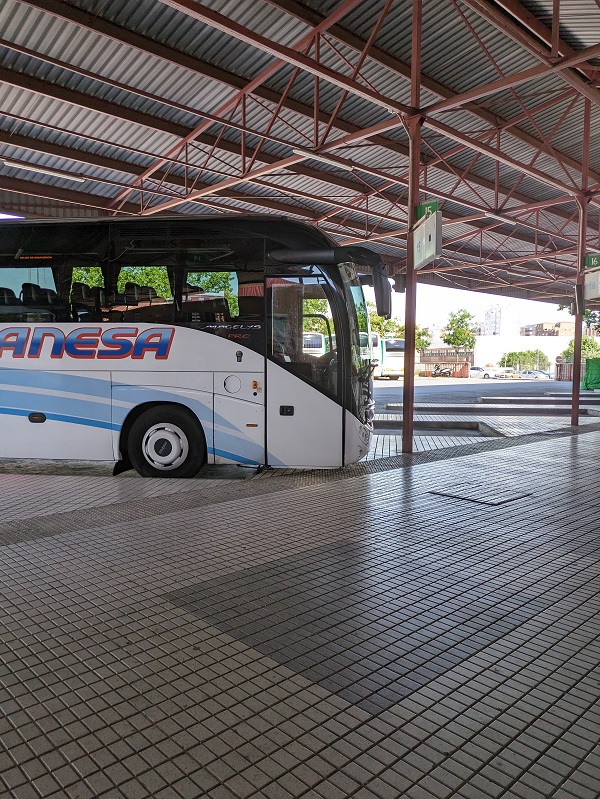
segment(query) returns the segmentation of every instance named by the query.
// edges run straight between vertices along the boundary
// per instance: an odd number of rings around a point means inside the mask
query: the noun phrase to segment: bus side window
[[[197,267],[184,270],[180,307],[176,310],[175,323],[187,327],[224,338],[260,353],[264,353],[264,286],[262,276],[256,270],[248,271],[236,270],[233,264],[229,263],[220,270],[203,270]]]
[[[99,267],[74,267],[72,274],[72,281],[70,291],[70,305],[71,317],[73,321],[90,322],[99,322],[104,320],[106,312],[104,297],[104,279],[102,271]]]
[[[173,322],[174,312],[172,291],[169,271],[166,266],[134,266],[117,263],[113,264],[111,289],[105,292],[105,302],[110,321],[120,321],[156,324],[169,324]]]

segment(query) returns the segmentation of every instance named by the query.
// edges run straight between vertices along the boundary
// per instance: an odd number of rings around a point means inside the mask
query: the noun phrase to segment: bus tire
[[[399,376],[395,375],[391,376],[389,376],[389,379],[392,380],[396,381],[399,380]]]
[[[190,411],[178,406],[161,405],[150,408],[144,412],[133,422],[128,437],[127,450],[130,461],[135,470],[143,477],[193,478],[206,463],[206,441],[201,425]]]

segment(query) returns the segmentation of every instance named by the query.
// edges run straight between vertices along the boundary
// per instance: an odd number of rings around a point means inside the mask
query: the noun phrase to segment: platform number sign
[[[592,254],[585,257],[585,268],[600,268],[600,253],[596,254]]]
[[[430,201],[416,206],[416,219],[419,220],[426,216],[436,213],[439,209],[439,201]]]

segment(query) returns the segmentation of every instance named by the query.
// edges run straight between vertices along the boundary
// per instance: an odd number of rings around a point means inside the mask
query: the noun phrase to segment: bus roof
[[[148,236],[149,230],[158,234],[165,233],[175,236],[203,233],[216,235],[261,236],[277,241],[283,246],[292,249],[305,249],[329,247],[337,247],[337,242],[325,232],[314,226],[280,216],[227,214],[211,215],[186,215],[180,214],[157,217],[110,217],[82,218],[13,220],[0,223],[3,230],[33,225],[64,226],[83,225],[91,227],[106,225],[127,230],[128,234],[137,233]]]

